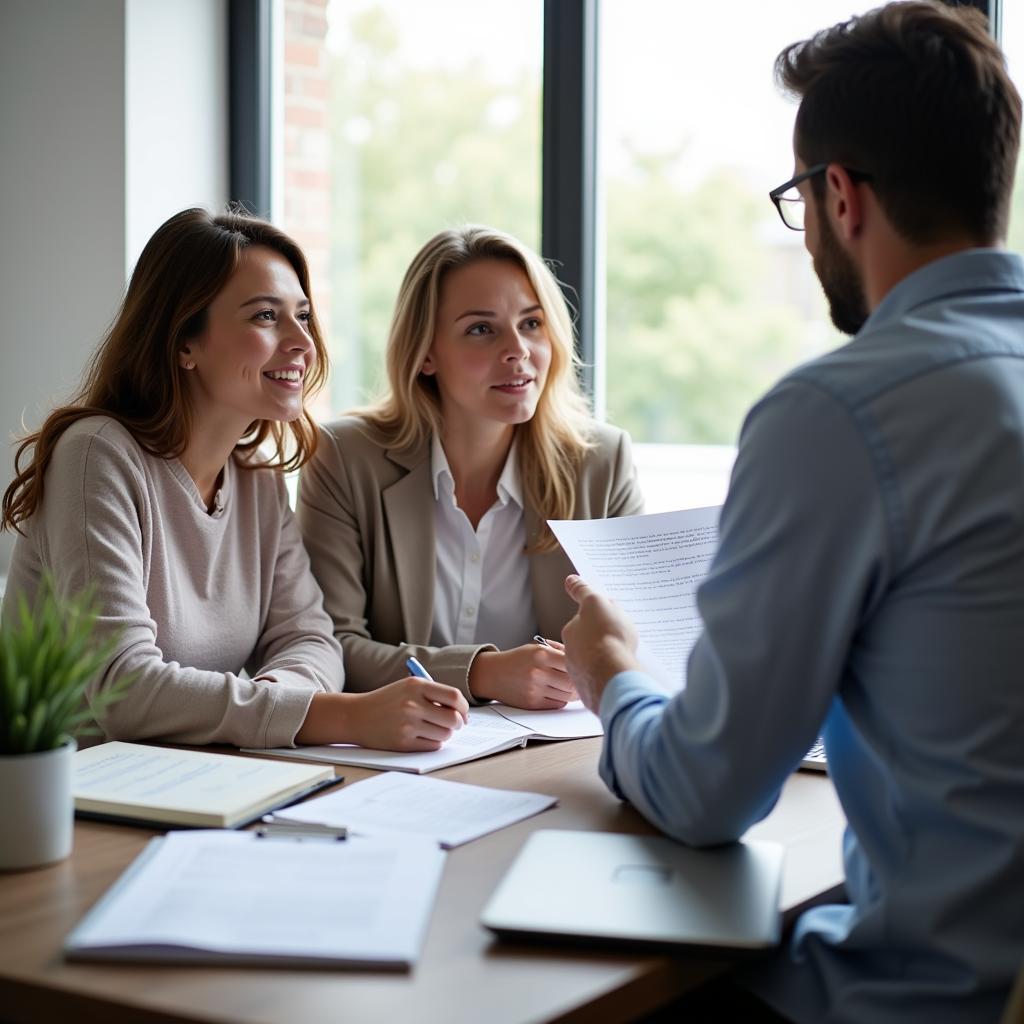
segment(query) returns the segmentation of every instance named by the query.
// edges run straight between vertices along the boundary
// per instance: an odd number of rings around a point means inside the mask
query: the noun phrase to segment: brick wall
[[[313,295],[319,321],[330,349],[331,297],[330,260],[331,216],[331,182],[329,120],[330,73],[325,40],[327,29],[326,9],[328,0],[284,0],[284,157],[283,161],[284,227],[302,247],[309,262]],[[317,417],[330,415],[328,393],[326,388],[318,398],[314,410]]]

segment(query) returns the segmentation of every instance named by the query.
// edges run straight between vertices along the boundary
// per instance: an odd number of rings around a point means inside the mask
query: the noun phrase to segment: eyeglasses
[[[804,231],[805,204],[803,197],[796,186],[824,172],[829,165],[829,161],[815,165],[771,191],[769,195],[786,227],[795,231]],[[844,167],[853,182],[869,182],[873,179],[870,174]]]

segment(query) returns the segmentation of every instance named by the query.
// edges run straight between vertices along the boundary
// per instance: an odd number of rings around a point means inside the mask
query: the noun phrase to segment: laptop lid
[[[483,911],[481,924],[503,937],[576,939],[591,942],[759,949],[776,945],[780,936],[779,900],[784,849],[779,844],[754,841],[696,851],[663,837],[541,829],[530,836]]]

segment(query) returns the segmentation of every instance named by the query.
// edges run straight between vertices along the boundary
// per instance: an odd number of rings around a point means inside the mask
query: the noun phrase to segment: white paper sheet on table
[[[717,547],[720,506],[704,508],[597,520],[549,521],[549,525],[579,574],[591,585],[617,602],[633,623],[640,639],[638,657],[657,681],[671,694],[685,687],[686,661],[703,628],[696,605],[696,590],[705,577]]]
[[[446,856],[433,842],[417,837],[355,837],[338,842],[322,839],[258,838],[255,832],[200,831],[174,832],[154,839],[69,937],[64,949],[72,959],[133,960],[212,963],[221,962],[410,967],[420,951]]]
[[[453,848],[541,812],[557,802],[555,797],[527,792],[503,790],[395,772],[387,772],[275,813],[275,819],[346,827],[351,832],[364,835],[412,835],[429,838],[447,848]]]

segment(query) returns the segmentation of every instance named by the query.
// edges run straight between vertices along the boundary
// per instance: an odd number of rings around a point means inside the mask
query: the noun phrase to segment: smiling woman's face
[[[260,245],[245,250],[234,275],[210,304],[204,331],[186,344],[179,355],[179,363],[186,368],[196,420],[237,421],[243,429],[255,420],[293,421],[303,412],[303,381],[317,355],[309,331],[310,304],[290,263],[276,251]]]
[[[470,430],[494,423],[513,425],[531,420],[544,387],[551,359],[551,347],[544,312],[524,270],[513,260],[483,258],[448,272],[443,280],[433,340],[421,372],[436,377],[446,429]]]

